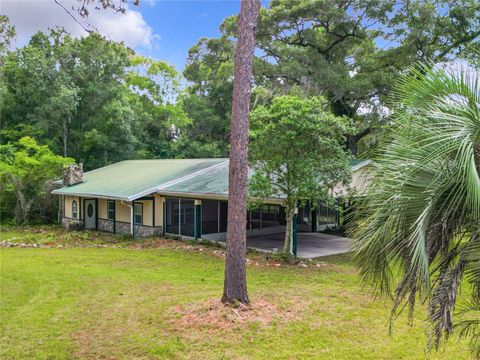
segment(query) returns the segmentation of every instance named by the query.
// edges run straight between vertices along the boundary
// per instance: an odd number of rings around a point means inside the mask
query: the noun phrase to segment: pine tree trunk
[[[260,8],[260,0],[242,0],[238,20],[238,38],[235,59],[235,69],[232,105],[230,158],[229,171],[228,223],[224,288],[222,302],[227,303],[241,302],[245,304],[249,303],[246,284],[246,240],[248,163],[248,117],[250,101],[253,57],[255,46],[255,31],[257,19]]]
[[[67,157],[67,150],[68,132],[68,126],[67,119],[64,119],[63,122],[63,156],[66,157]]]

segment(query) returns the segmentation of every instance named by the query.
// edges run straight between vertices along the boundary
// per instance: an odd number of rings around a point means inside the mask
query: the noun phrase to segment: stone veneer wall
[[[118,221],[116,221],[116,233],[121,234],[130,234],[130,223]]]
[[[149,226],[139,225],[135,225],[135,237],[144,237],[156,235],[157,236],[162,235],[162,226],[153,227]],[[68,218],[63,218],[63,223],[64,227],[68,230],[80,230],[84,229],[84,224],[83,220],[72,219]],[[113,221],[104,219],[98,219],[98,230],[113,233]],[[130,223],[118,221],[115,222],[116,233],[121,234],[130,234]]]
[[[153,227],[149,226],[139,225],[135,225],[134,229],[135,233],[135,237],[144,237],[156,235],[157,236],[162,235],[162,226]],[[116,224],[116,233],[123,234],[130,234],[130,223],[117,221]]]
[[[162,227],[160,226],[155,227],[139,225],[135,225],[134,232],[135,230],[135,236],[142,237],[157,235],[161,235],[162,233]]]
[[[80,230],[84,229],[84,224],[83,220],[69,218],[65,218],[65,216],[62,220],[62,223],[65,229],[70,230]]]
[[[100,219],[99,217],[98,222],[98,230],[103,231],[109,232],[113,232],[113,222],[112,220]]]

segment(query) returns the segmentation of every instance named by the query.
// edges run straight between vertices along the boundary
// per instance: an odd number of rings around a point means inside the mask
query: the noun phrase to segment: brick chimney
[[[81,163],[78,165],[71,163],[68,167],[64,168],[63,173],[63,185],[66,186],[70,186],[83,182],[83,164]]]

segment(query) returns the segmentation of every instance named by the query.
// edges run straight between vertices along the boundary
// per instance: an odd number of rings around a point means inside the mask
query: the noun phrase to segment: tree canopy
[[[250,193],[252,197],[261,199],[279,197],[283,198],[287,217],[287,228],[284,247],[285,253],[292,254],[292,242],[291,225],[296,207],[311,199],[314,205],[320,201],[326,204],[332,201],[333,197],[332,191],[334,187],[343,183],[348,184],[351,175],[348,160],[348,155],[343,146],[344,136],[352,130],[347,117],[337,117],[328,110],[328,104],[325,98],[317,97],[302,99],[292,96],[275,97],[270,105],[257,107],[251,114],[250,161],[253,173],[250,183]]]
[[[37,222],[49,221],[56,216],[58,200],[50,196],[50,192],[53,188],[53,180],[61,177],[63,167],[75,160],[56,155],[45,145],[41,146],[33,139],[29,137],[22,137],[18,142],[0,145],[0,175],[1,183],[0,192],[2,200],[2,216],[4,220],[13,215],[16,223],[25,224],[32,220]]]
[[[174,104],[178,89],[179,81],[177,71],[165,62],[139,56],[122,44],[108,41],[95,33],[77,40],[61,29],[55,29],[46,34],[41,32],[34,35],[27,45],[7,54],[2,68],[3,78],[2,117],[1,132],[2,142],[15,141],[26,135],[36,138],[40,143],[48,145],[56,153],[72,157],[81,162],[89,169],[130,158],[157,157],[172,157],[176,129],[188,123],[188,118],[182,108]]]
[[[385,98],[391,92],[394,81],[411,64],[418,61],[440,62],[463,58],[476,65],[480,64],[480,23],[480,4],[474,0],[465,0],[454,2],[443,0],[432,0],[419,2],[360,0],[351,1],[337,0],[298,1],[294,0],[275,0],[260,12],[254,73],[255,77],[254,103],[269,101],[275,96],[285,94],[311,96],[323,95],[327,98],[334,114],[341,116],[346,115],[354,120],[358,130],[347,138],[348,148],[355,153],[365,149],[377,140],[375,134],[387,124],[389,112],[385,108]],[[214,104],[219,99],[217,91],[231,91],[233,51],[235,42],[236,20],[235,16],[226,19],[221,26],[222,36],[215,39],[202,39],[190,50],[184,75],[190,82],[189,91],[194,93],[197,103]],[[225,108],[210,106],[218,121],[223,121],[224,126],[217,127],[228,133],[228,123]],[[195,119],[189,127],[203,129],[203,121]]]

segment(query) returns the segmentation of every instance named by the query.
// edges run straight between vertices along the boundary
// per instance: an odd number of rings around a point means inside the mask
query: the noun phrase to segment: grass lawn
[[[215,248],[162,240],[133,241],[100,234],[76,235],[66,234],[59,230],[22,230],[10,228],[2,230],[2,240],[62,244],[64,248],[4,248],[0,250],[1,272],[1,359],[8,359],[133,359],[176,358],[203,359],[306,359],[310,358],[329,359],[470,359],[467,343],[452,338],[446,347],[430,353],[426,351],[427,331],[423,312],[419,308],[412,328],[404,315],[395,322],[392,337],[387,333],[391,302],[384,299],[374,300],[361,285],[348,255],[324,258],[318,266],[301,267],[276,263],[254,254],[248,256],[254,261],[248,266],[248,288],[253,307],[250,311],[234,310],[219,305],[223,284],[223,251]],[[80,246],[109,243],[107,248]]]

